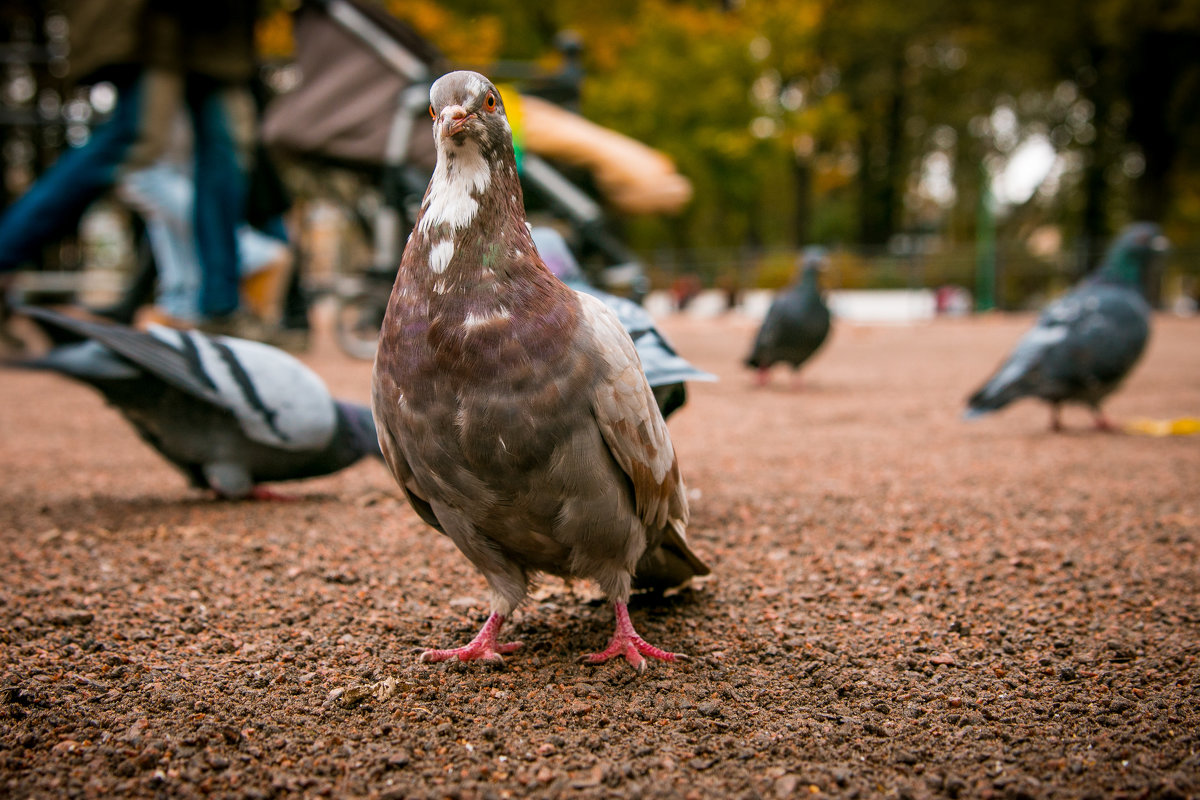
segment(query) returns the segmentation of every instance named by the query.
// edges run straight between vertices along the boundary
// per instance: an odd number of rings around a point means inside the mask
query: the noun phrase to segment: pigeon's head
[[[339,431],[340,445],[356,455],[370,455],[380,459],[383,458],[372,411],[369,407],[354,403],[339,401],[335,401],[340,420]]]
[[[1100,269],[1100,274],[1107,278],[1124,282],[1136,286],[1143,285],[1157,268],[1159,257],[1169,249],[1169,242],[1158,225],[1150,222],[1138,222],[1127,226],[1109,248]]]
[[[486,152],[507,145],[511,147],[512,133],[499,91],[484,75],[470,71],[457,71],[443,75],[430,88],[430,113],[433,119],[434,137],[439,151],[457,149],[473,141]]]
[[[829,265],[829,256],[828,252],[825,248],[818,246],[807,246],[801,253],[798,259],[798,264],[803,271],[811,270],[818,271],[824,271]]]

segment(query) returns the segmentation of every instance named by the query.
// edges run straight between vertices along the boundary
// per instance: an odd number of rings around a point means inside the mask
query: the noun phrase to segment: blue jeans
[[[66,151],[0,218],[0,273],[8,272],[35,258],[42,246],[74,230],[86,208],[128,172],[148,166],[158,160],[166,146],[171,122],[184,104],[190,113],[194,131],[195,181],[194,225],[202,272],[199,296],[201,312],[208,317],[230,313],[239,306],[236,228],[243,222],[248,155],[253,136],[253,107],[247,91],[149,69],[120,89],[112,117],[97,128],[83,146]]]
[[[204,271],[200,261],[194,222],[195,189],[192,177],[181,165],[173,162],[160,162],[150,167],[130,173],[122,178],[119,187],[122,197],[145,219],[147,232],[158,271],[158,291],[155,303],[169,315],[181,321],[196,323],[204,319],[199,299]],[[286,230],[276,217],[261,232],[245,223],[238,224],[236,232],[239,270],[239,279],[253,274],[288,254]]]

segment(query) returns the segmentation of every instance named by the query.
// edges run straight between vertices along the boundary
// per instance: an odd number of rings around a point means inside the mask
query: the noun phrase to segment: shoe
[[[158,325],[179,330],[189,330],[196,327],[195,323],[172,316],[158,306],[143,306],[133,315],[132,326],[139,330],[146,330],[151,325]]]

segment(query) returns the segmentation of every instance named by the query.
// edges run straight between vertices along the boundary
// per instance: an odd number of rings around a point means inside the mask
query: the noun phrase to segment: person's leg
[[[206,317],[220,317],[234,312],[239,306],[239,264],[236,231],[244,221],[244,207],[247,182],[247,164],[254,131],[253,100],[245,88],[204,85],[197,81],[188,87],[188,100],[195,128],[195,231],[201,266],[200,311]]]
[[[137,81],[123,87],[111,118],[95,130],[83,146],[67,150],[0,218],[0,272],[10,271],[35,258],[43,246],[74,229],[87,206],[112,185],[119,167],[138,136],[141,82]]]
[[[241,299],[246,308],[257,317],[272,326],[278,326],[282,315],[283,299],[292,265],[291,252],[285,238],[278,238],[246,224],[239,226],[237,235],[240,261]]]
[[[160,310],[170,317],[183,322],[197,322],[199,318],[198,296],[201,279],[201,271],[192,223],[193,218],[194,194],[191,178],[172,165],[161,162],[146,169],[129,173],[121,182],[121,194],[146,221],[147,233],[152,246],[159,273],[159,282],[156,303]]]
[[[41,247],[72,231],[89,205],[113,185],[125,169],[151,164],[166,146],[159,120],[179,107],[179,82],[177,76],[159,72],[147,72],[119,88],[118,99],[111,118],[97,128],[84,146],[66,151],[0,218],[0,273],[11,271],[36,258]]]

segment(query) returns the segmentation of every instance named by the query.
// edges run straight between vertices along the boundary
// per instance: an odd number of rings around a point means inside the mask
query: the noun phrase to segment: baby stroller
[[[366,0],[306,0],[293,20],[299,82],[267,104],[262,121],[262,139],[271,150],[365,173],[381,193],[378,206],[358,219],[374,248],[360,281],[340,282],[335,290],[338,308],[336,330],[340,346],[351,356],[371,359],[402,249],[436,161],[434,143],[428,131],[428,89],[433,80],[452,68],[440,52],[413,30]],[[590,123],[542,98],[503,89],[522,150],[521,173],[527,208],[533,217],[552,217],[565,233],[592,283],[639,299],[647,287],[641,264],[611,232],[601,205],[549,161],[573,163],[577,169],[591,169],[631,207],[641,211],[675,210],[690,198],[690,186],[659,153]],[[545,95],[562,97],[563,81],[541,81]],[[594,139],[580,147],[580,130]],[[493,79],[503,83],[507,75],[492,73]],[[526,75],[524,85],[536,91]]]

